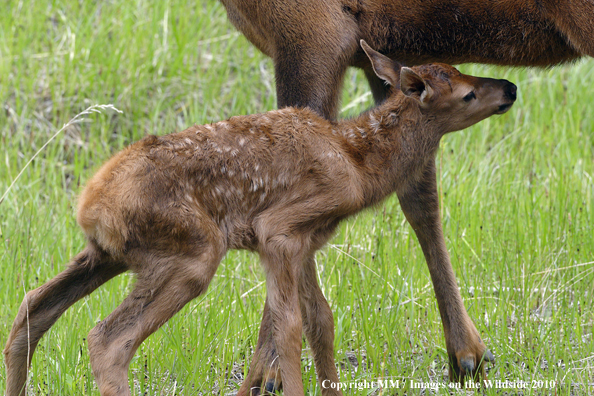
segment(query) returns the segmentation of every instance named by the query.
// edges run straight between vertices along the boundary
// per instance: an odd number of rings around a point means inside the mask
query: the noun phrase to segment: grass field
[[[163,134],[236,115],[260,112],[275,108],[273,65],[228,24],[223,6],[215,1],[68,1],[28,2],[8,0],[0,14],[0,197],[22,169],[26,168],[0,205],[0,343],[3,347],[24,293],[53,278],[86,243],[75,221],[76,196],[87,179],[112,154],[148,133]],[[497,357],[495,365],[488,365],[488,379],[528,383],[524,395],[585,395],[594,392],[594,60],[546,70],[514,69],[467,65],[460,68],[466,73],[508,79],[519,85],[519,99],[510,112],[444,138],[438,156],[441,209],[448,248],[466,306],[484,340]],[[346,394],[448,394],[447,361],[442,327],[427,267],[418,244],[394,197],[377,207],[343,223],[330,245],[317,255],[320,282],[334,312],[336,330],[335,355],[341,380],[350,383],[388,379],[399,380],[405,388],[351,390]],[[193,301],[140,347],[130,367],[130,380],[135,395],[182,395],[234,393],[246,371],[256,340],[265,294],[264,276],[255,255],[244,252],[229,252],[206,294]],[[42,339],[32,363],[29,386],[32,395],[99,395],[90,368],[85,338],[89,330],[117,306],[134,285],[133,275],[121,275],[72,307]],[[353,116],[372,104],[362,73],[352,71],[347,75],[341,117]],[[25,168],[26,163],[67,121],[92,104],[110,103],[123,112],[104,110],[66,128]],[[307,394],[320,394],[309,351],[304,343],[303,376]],[[486,395],[519,393],[502,387],[485,391]],[[447,387],[438,389],[415,389],[412,382]],[[5,386],[5,372],[0,370],[0,394]]]

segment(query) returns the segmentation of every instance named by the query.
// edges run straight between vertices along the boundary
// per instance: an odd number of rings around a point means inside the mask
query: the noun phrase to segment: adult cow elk
[[[222,0],[230,21],[259,49],[274,60],[278,106],[307,106],[329,119],[336,119],[338,102],[345,71],[350,66],[362,68],[368,80],[376,103],[380,103],[387,97],[389,89],[373,71],[371,63],[357,43],[363,39],[380,52],[409,66],[432,62],[455,64],[473,62],[500,65],[545,67],[575,60],[583,56],[594,56],[594,0],[502,0],[492,1],[458,0]],[[276,367],[274,342],[270,336],[270,318],[265,307],[257,348],[250,367],[249,376],[239,394],[246,395],[251,387],[257,393],[261,383],[265,381],[268,390],[278,387],[279,383]],[[431,253],[444,244],[441,237],[422,241],[423,235],[440,235],[434,223],[417,222],[414,228],[422,244],[428,262]],[[450,352],[450,378],[462,379],[466,372],[474,373],[481,367],[479,362],[462,362]],[[429,183],[422,188],[428,195],[416,203],[415,213],[430,212],[438,205],[434,183]]]

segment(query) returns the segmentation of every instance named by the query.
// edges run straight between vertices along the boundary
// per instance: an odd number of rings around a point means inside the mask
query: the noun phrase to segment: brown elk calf
[[[438,233],[419,237],[423,248],[436,247],[426,252],[446,333],[448,351],[462,368],[490,357],[460,298],[444,244],[434,190],[435,180],[434,155],[443,134],[465,128],[490,116],[506,112],[514,103],[517,88],[508,81],[466,76],[444,63],[404,68],[363,44],[379,77],[391,86],[389,97],[382,105],[351,121],[330,122],[308,109],[287,108],[262,114],[237,117],[211,125],[195,126],[182,132],[160,137],[150,136],[126,148],[105,164],[87,185],[80,198],[77,220],[89,239],[87,247],[58,276],[25,296],[4,349],[7,377],[7,396],[24,395],[28,364],[40,338],[69,306],[118,274],[131,269],[138,275],[135,288],[117,309],[91,331],[88,338],[91,365],[102,395],[129,395],[127,369],[139,344],[196,296],[205,291],[227,249],[247,249],[258,252],[267,275],[267,309],[278,354],[285,396],[303,395],[300,360],[302,328],[312,348],[319,381],[338,381],[333,354],[333,316],[316,280],[314,254],[329,238],[340,221],[396,192],[413,227],[430,222]],[[435,202],[431,211],[419,211],[419,201]],[[342,392],[328,388],[322,394],[338,396]]]
[[[374,73],[370,62],[358,45],[360,39],[364,39],[378,51],[409,66],[432,62],[442,62],[452,64],[471,62],[517,66],[549,66],[575,60],[584,55],[594,56],[594,0],[499,0],[495,1],[449,0],[222,0],[230,21],[259,49],[274,60],[278,106],[308,106],[329,120],[336,118],[338,102],[344,74],[349,65],[362,68],[368,80],[377,105],[389,95],[388,87]],[[270,319],[265,306],[257,352],[251,364],[250,375],[253,387],[259,386],[263,372],[276,373],[275,346],[270,334]],[[417,236],[439,234],[432,223],[421,223],[415,229]],[[418,211],[431,211],[437,203],[430,200],[418,202]],[[439,248],[440,240],[428,239],[425,254]],[[450,378],[463,377],[455,365],[450,372]],[[268,389],[273,388],[274,381],[271,377]],[[246,385],[241,391],[244,395],[250,387]]]

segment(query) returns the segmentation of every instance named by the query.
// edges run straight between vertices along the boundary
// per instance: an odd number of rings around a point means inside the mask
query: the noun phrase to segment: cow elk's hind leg
[[[70,306],[83,297],[89,294],[105,282],[126,270],[125,266],[111,261],[107,255],[91,244],[75,257],[65,270],[43,285],[27,293],[17,315],[4,350],[7,376],[6,395],[11,396],[23,395],[26,393],[24,388],[27,376],[27,370],[38,342],[44,334]]]
[[[102,396],[130,395],[128,383],[128,366],[139,345],[190,301],[206,290],[223,255],[222,250],[209,247],[200,254],[183,256],[173,253],[164,259],[162,252],[145,252],[141,254],[138,278],[134,289],[121,305],[89,333],[88,342],[91,366]]]
[[[356,28],[348,15],[340,14],[344,19],[336,26],[337,22],[330,19],[325,21],[325,27],[323,33],[313,30],[306,33],[311,36],[305,39],[300,35],[288,39],[287,44],[279,45],[274,59],[277,88],[277,102],[279,108],[287,106],[309,107],[327,119],[336,119],[338,114],[338,106],[345,73],[351,58],[353,58],[359,47],[356,38]],[[322,9],[333,5],[323,2],[311,2],[311,4],[319,5]]]
[[[275,59],[275,73],[277,85],[277,96],[278,107],[293,106],[302,107],[307,106],[326,118],[331,119],[336,119],[338,112],[339,97],[347,65],[332,56],[330,52],[326,53],[323,62],[327,67],[320,68],[310,63],[310,59],[302,55],[308,52],[304,49],[303,54],[291,51],[278,51],[281,55],[286,56]],[[268,332],[272,327],[268,304],[265,304],[256,351],[253,357],[248,374],[238,392],[238,396],[250,395],[255,396],[261,394],[263,383],[267,392],[274,392],[282,387],[282,380],[280,375],[277,350],[272,337]],[[343,56],[337,53],[336,57]]]
[[[545,7],[549,9],[550,18],[554,21],[558,28],[567,38],[571,46],[583,54],[594,57],[594,3],[590,0],[560,1],[554,0],[545,1]]]
[[[337,119],[339,98],[346,67],[343,62],[337,61],[330,57],[323,58],[324,67],[318,68],[306,57],[290,51],[281,51],[282,56],[275,60],[275,72],[277,88],[277,104],[280,109],[287,106],[309,107],[327,119]]]
[[[493,355],[486,347],[482,341],[476,328],[469,316],[464,306],[446,248],[439,213],[439,208],[436,184],[435,163],[433,158],[426,166],[422,179],[415,185],[408,187],[404,192],[398,192],[401,207],[408,221],[414,230],[424,253],[429,269],[437,300],[446,339],[446,346],[450,362],[450,380],[462,382],[467,377],[473,378],[479,374],[484,375],[483,361],[494,361]]]
[[[314,258],[311,256],[305,260],[300,280],[299,289],[299,293],[303,322],[303,326],[307,339],[313,353],[318,380],[322,386],[322,394],[325,396],[335,396],[342,395],[342,391],[323,386],[323,382],[327,380],[335,384],[339,382],[334,359],[334,324],[332,311],[318,284]]]

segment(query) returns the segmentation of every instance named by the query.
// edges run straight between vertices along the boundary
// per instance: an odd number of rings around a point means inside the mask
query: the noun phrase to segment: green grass
[[[117,150],[149,133],[166,134],[193,125],[275,108],[273,65],[230,26],[220,2],[171,0],[159,2],[58,0],[46,2],[7,2],[0,15],[0,195],[40,147],[71,118],[90,105],[111,103],[123,112],[104,111],[66,128],[26,169],[0,206],[0,345],[5,342],[24,293],[51,279],[84,245],[84,238],[75,221],[76,195],[93,172]],[[524,394],[580,395],[594,392],[594,262],[594,60],[544,71],[468,65],[460,68],[466,73],[510,79],[519,86],[519,100],[510,112],[444,138],[438,156],[441,208],[447,244],[467,309],[497,360],[487,373],[491,380],[556,381],[555,389],[527,389]],[[321,286],[334,311],[336,328],[335,354],[342,381],[374,381],[385,378],[448,385],[444,337],[437,306],[423,254],[394,197],[380,206],[343,223],[334,239],[317,257]],[[256,340],[265,294],[264,277],[256,256],[245,252],[229,252],[206,294],[193,301],[142,345],[131,364],[130,375],[134,395],[172,395],[225,394],[236,390],[247,368]],[[29,387],[34,395],[99,395],[91,373],[85,338],[89,330],[116,307],[133,287],[133,275],[122,275],[72,307],[42,339],[33,360]],[[351,71],[347,76],[341,116],[353,116],[372,104],[362,73]],[[304,381],[308,394],[319,394],[309,350],[304,346]],[[5,372],[0,370],[0,390],[5,388]],[[399,393],[403,389],[385,389],[383,394]],[[370,394],[368,389],[347,394]],[[500,389],[485,394],[505,393]]]

